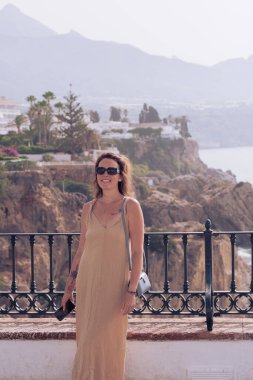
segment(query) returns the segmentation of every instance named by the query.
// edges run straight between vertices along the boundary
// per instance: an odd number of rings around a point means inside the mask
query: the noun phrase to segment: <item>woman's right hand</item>
[[[63,310],[67,309],[66,308],[66,303],[69,299],[74,303],[73,291],[71,292],[64,292],[64,294],[62,298],[61,305],[62,307],[63,305]]]

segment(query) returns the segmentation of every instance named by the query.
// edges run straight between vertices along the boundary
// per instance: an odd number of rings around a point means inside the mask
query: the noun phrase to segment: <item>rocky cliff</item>
[[[122,141],[122,152],[128,154],[134,164],[146,164],[151,169],[147,176],[135,178],[136,194],[142,205],[147,231],[203,231],[206,218],[211,218],[215,230],[253,230],[253,189],[249,183],[236,183],[232,174],[209,169],[199,160],[197,143],[191,139],[181,139],[174,143],[170,141],[159,147],[157,141],[136,142],[128,147]],[[55,167],[43,172],[36,171],[8,174],[13,196],[2,199],[0,207],[0,232],[78,232],[80,215],[83,204],[86,200],[84,195],[63,193],[55,187],[55,180],[67,178],[92,183],[92,167],[66,167],[59,170]],[[214,241],[214,263],[216,288],[221,289],[228,288],[230,282],[231,252],[229,239],[217,236]],[[204,289],[204,258],[203,241],[190,238],[188,246],[188,256],[190,285],[191,289]],[[182,288],[183,280],[183,250],[181,238],[173,238],[169,245],[169,276],[172,288]],[[49,252],[47,242],[39,237],[35,247],[36,274],[38,285],[42,290],[48,285]],[[62,288],[67,275],[67,253],[66,238],[57,238],[54,244],[54,272],[57,288]],[[30,277],[30,253],[28,240],[20,239],[17,243],[17,280],[21,287],[27,287]],[[162,252],[162,240],[151,247],[149,256],[151,276],[154,288],[161,289],[163,285],[164,262]],[[11,254],[7,238],[1,238],[1,254],[0,259],[1,285],[7,290],[11,281]],[[249,286],[249,268],[237,254],[236,259],[238,284],[246,290]],[[240,242],[249,246],[249,236]],[[154,181],[152,187],[147,183],[151,177]],[[73,253],[79,240],[74,239]],[[149,188],[143,198],[143,188]]]
[[[78,232],[79,228],[79,221],[83,204],[86,200],[85,196],[77,193],[75,194],[64,193],[55,187],[54,182],[49,172],[28,171],[30,172],[18,172],[8,175],[10,188],[13,197],[6,197],[1,203],[0,210],[1,232],[16,232],[29,233],[38,232],[42,233],[73,232]],[[16,264],[17,282],[19,290],[28,288],[30,277],[30,251],[29,238],[25,236],[18,238],[16,245]],[[49,251],[47,237],[41,237],[35,239],[35,266],[36,270],[35,275],[37,283],[39,289],[45,289],[49,282]],[[68,254],[67,250],[66,237],[56,237],[54,243],[54,276],[56,280],[56,285],[61,288],[67,275],[67,262]],[[11,280],[11,252],[9,240],[1,236],[0,241],[1,248],[0,265],[0,271],[1,275],[0,284],[5,290],[10,288]],[[77,246],[77,238],[74,238],[73,251]]]

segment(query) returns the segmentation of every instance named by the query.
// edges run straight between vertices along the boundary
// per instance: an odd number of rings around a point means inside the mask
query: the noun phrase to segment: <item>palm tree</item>
[[[31,95],[27,97],[26,100],[26,101],[30,103],[30,107],[32,107],[36,101],[37,100],[35,96]]]
[[[36,141],[39,145],[46,144],[48,139],[48,133],[47,133],[50,127],[48,127],[47,123],[49,123],[51,127],[51,113],[48,113],[49,108],[46,100],[41,100],[43,101],[38,101],[31,106],[28,112],[28,114],[30,121],[30,129],[33,133],[33,142],[36,143]]]
[[[21,132],[21,125],[25,123],[27,120],[27,119],[26,115],[22,114],[21,114],[17,116],[16,116],[14,120],[14,123],[17,128],[18,132],[19,135]]]
[[[53,92],[49,91],[46,92],[42,95],[43,97],[46,101],[48,105],[49,107],[50,105],[50,101],[54,100],[55,98],[56,100],[55,94]]]

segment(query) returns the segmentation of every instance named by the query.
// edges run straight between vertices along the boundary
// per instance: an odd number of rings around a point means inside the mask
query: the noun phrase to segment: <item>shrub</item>
[[[87,196],[88,200],[91,200],[92,198],[92,192],[89,184],[81,182],[70,180],[65,180],[63,181],[58,181],[57,180],[56,185],[60,190],[72,193],[81,193]]]
[[[8,181],[6,174],[4,172],[4,168],[2,164],[0,164],[0,199],[3,199],[5,196],[7,191]]]
[[[44,154],[42,157],[42,161],[47,162],[53,161],[54,159],[54,157],[52,155],[48,154]]]
[[[17,157],[18,157],[18,153],[17,150],[11,147],[0,147],[0,155],[2,156]]]
[[[162,187],[158,187],[157,189],[158,191],[163,193],[168,194],[169,191],[168,188]]]
[[[11,156],[0,155],[0,161],[4,161],[15,160],[15,157]]]
[[[48,146],[28,146],[23,145],[18,147],[19,151],[22,154],[40,154],[47,153],[52,152],[50,153],[58,152],[58,149]]]
[[[27,142],[27,138],[24,134],[20,135],[13,131],[9,131],[7,135],[1,135],[0,138],[0,144],[7,147],[12,146],[18,147],[17,146],[25,144]]]
[[[139,183],[137,187],[138,191],[140,195],[140,199],[143,200],[147,199],[152,192],[148,185],[147,185],[144,183]]]
[[[37,166],[36,162],[28,160],[21,160],[23,161],[7,162],[5,164],[5,170],[12,171],[18,171],[31,170],[36,168]]]
[[[135,164],[137,165],[133,165],[133,171],[135,175],[140,176],[147,176],[149,172],[149,170],[150,170],[148,165],[142,164]]]

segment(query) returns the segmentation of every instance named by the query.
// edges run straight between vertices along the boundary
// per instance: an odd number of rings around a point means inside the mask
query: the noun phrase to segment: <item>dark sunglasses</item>
[[[120,169],[118,168],[111,167],[107,168],[103,167],[97,167],[96,169],[96,173],[99,175],[103,175],[106,171],[108,174],[109,175],[115,175],[120,173]]]

